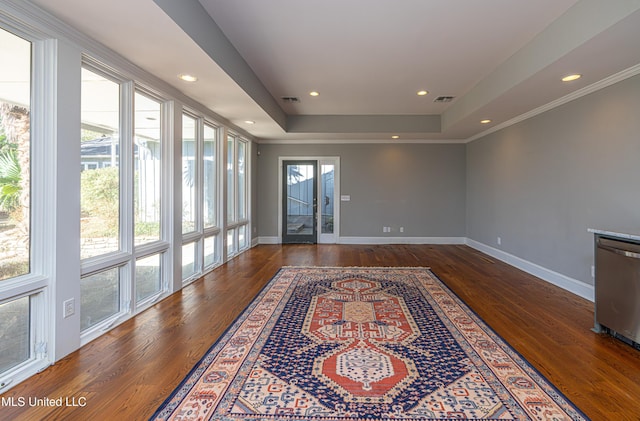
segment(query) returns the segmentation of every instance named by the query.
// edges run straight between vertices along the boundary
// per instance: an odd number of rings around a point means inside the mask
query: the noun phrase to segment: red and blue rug
[[[588,420],[577,408],[491,329],[434,275],[426,268],[361,268],[287,267],[280,270],[253,302],[209,351],[152,417],[157,420],[278,421],[435,420]]]

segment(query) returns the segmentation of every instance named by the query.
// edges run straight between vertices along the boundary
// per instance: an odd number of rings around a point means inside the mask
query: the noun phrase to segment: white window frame
[[[222,174],[223,164],[222,157],[224,128],[221,125],[205,117],[203,119],[203,143],[204,141],[204,129],[206,125],[215,131],[214,159],[214,168],[213,170],[215,175],[214,184],[213,200],[215,209],[215,220],[213,226],[204,227],[204,211],[203,214],[203,221],[202,255],[203,273],[210,271],[222,264],[223,258],[222,243],[223,245],[222,230],[223,210],[222,206],[223,178]],[[204,253],[205,247],[204,243],[206,239],[213,236],[214,246],[214,261],[206,265]],[[203,167],[203,181],[202,188],[204,201],[204,154],[202,163]],[[204,210],[203,205],[199,209]]]
[[[227,131],[224,144],[224,157],[225,169],[224,173],[225,183],[225,204],[224,208],[225,220],[225,225],[224,246],[223,253],[225,253],[224,261],[227,261],[243,252],[251,247],[251,205],[250,201],[251,175],[251,151],[252,143],[246,139],[231,131]],[[238,150],[239,141],[243,143],[245,147],[245,155],[244,159],[245,173],[245,183],[243,191],[244,195],[243,199],[245,218],[239,218],[239,190],[238,163],[239,159]],[[228,148],[230,139],[233,139],[233,167],[232,178],[233,192],[229,192],[227,188],[228,182]],[[244,228],[245,232],[245,242],[244,246],[240,247],[239,240],[239,234],[240,228]],[[232,215],[229,215],[228,206],[230,200],[233,205],[233,210]]]
[[[205,248],[204,244],[205,238],[214,236],[214,246],[216,250],[220,250],[221,241],[220,236],[220,178],[220,158],[221,136],[222,130],[220,125],[190,109],[186,108],[182,110],[181,117],[186,116],[195,120],[196,128],[195,132],[196,136],[194,149],[195,153],[195,226],[193,231],[182,234],[181,247],[194,243],[195,251],[194,272],[188,276],[182,279],[183,285],[195,281],[207,271],[221,264],[220,253],[213,263],[205,266],[204,252]],[[205,199],[204,194],[204,131],[206,125],[214,130],[216,136],[215,140],[214,161],[215,182],[214,201],[216,208],[216,220],[213,226],[205,227],[203,205]],[[182,214],[179,219],[182,223]],[[182,195],[179,202],[182,203]]]
[[[81,278],[107,270],[117,268],[119,272],[120,288],[120,311],[85,330],[80,332],[80,343],[84,345],[154,304],[169,293],[172,262],[170,256],[171,230],[172,224],[170,207],[172,198],[167,195],[171,168],[170,162],[173,154],[171,147],[172,141],[171,121],[173,110],[172,104],[160,94],[149,88],[110,70],[89,56],[83,56],[83,67],[120,83],[120,149],[131,153],[120,153],[120,251],[81,260]],[[160,165],[161,178],[160,195],[160,239],[135,246],[134,183],[134,131],[135,105],[134,100],[136,92],[160,103],[161,116],[160,135],[161,160]],[[136,296],[136,261],[156,254],[160,254],[161,290],[137,303]]]
[[[55,256],[47,252],[55,243],[54,233],[48,228],[55,223],[55,214],[46,211],[55,207],[54,189],[56,164],[49,158],[54,155],[56,138],[55,134],[56,124],[49,106],[56,99],[55,84],[55,41],[50,40],[46,35],[31,28],[27,28],[17,21],[0,12],[0,28],[31,43],[30,160],[30,223],[29,227],[30,245],[29,273],[13,278],[0,281],[0,305],[25,297],[30,297],[30,357],[23,362],[0,374],[0,393],[43,369],[53,363],[52,345],[54,341],[55,322],[52,316],[55,307],[51,291],[51,278],[55,264]]]
[[[160,104],[161,123],[160,128],[160,146],[161,150],[160,175],[161,182],[160,191],[160,238],[155,241],[139,245],[134,245],[135,240],[134,223],[134,202],[133,193],[134,170],[133,155],[130,153],[131,164],[128,168],[131,173],[128,188],[132,190],[129,198],[131,201],[130,213],[131,223],[129,230],[132,234],[127,240],[131,241],[132,257],[130,266],[132,283],[130,287],[131,305],[131,316],[137,314],[151,306],[171,292],[170,283],[170,276],[172,269],[171,249],[173,226],[172,207],[174,198],[171,191],[171,179],[173,169],[171,163],[173,159],[173,134],[172,121],[174,113],[174,104],[161,93],[143,84],[132,82],[133,86],[130,118],[134,119],[135,109],[133,98],[136,92],[154,100]],[[161,290],[139,302],[135,302],[136,293],[135,288],[135,261],[155,254],[160,254]],[[134,128],[132,119],[131,134],[131,151],[133,151],[133,138]]]

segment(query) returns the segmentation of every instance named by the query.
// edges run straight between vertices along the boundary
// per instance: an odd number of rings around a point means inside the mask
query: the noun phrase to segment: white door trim
[[[318,227],[317,242],[320,244],[332,244],[339,243],[340,211],[340,157],[334,156],[278,156],[278,244],[282,243],[283,198],[282,196],[283,174],[283,161],[294,160],[310,160],[317,161],[319,172],[322,165],[334,165],[334,230],[333,234],[322,234],[320,225]],[[318,197],[324,197],[321,185],[321,177],[317,177],[318,193]],[[320,223],[321,219],[321,206],[317,206],[318,212],[316,220]]]

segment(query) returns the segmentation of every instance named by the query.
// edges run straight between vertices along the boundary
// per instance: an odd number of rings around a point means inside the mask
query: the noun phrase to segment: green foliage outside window
[[[86,224],[83,224],[83,237],[95,237],[112,236],[117,234],[119,217],[119,171],[118,167],[107,167],[98,169],[83,171],[81,174],[81,206],[82,216],[89,219]]]
[[[14,212],[20,207],[21,183],[21,169],[17,157],[15,149],[8,149],[0,153],[0,210],[10,213]]]

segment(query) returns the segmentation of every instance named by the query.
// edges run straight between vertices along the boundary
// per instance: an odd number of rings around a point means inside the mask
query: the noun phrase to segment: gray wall
[[[251,229],[250,242],[257,241],[258,233],[258,217],[259,213],[258,200],[258,190],[255,188],[251,188],[250,192],[251,216]],[[257,186],[259,174],[258,173],[258,144],[254,142],[251,142],[250,151],[250,166],[251,186]]]
[[[344,237],[466,237],[592,286],[593,235],[587,232],[587,228],[640,231],[640,76],[635,76],[467,144],[396,144],[258,145],[258,236],[277,236],[278,156],[341,156],[341,194],[351,194],[351,202],[342,202],[340,235]],[[394,232],[382,234],[382,226],[393,226]],[[405,226],[405,234],[397,232],[399,226]]]
[[[303,145],[267,144],[257,145],[260,152],[258,159],[258,236],[278,236],[278,156],[340,156],[340,186],[342,195],[351,195],[350,202],[341,202],[340,237],[465,237],[465,144],[408,144],[394,143],[390,144],[321,144]],[[392,233],[382,233],[382,226],[392,226]],[[398,231],[400,226],[405,228],[404,234]]]
[[[636,76],[467,144],[467,237],[575,279],[592,285],[591,268],[593,261],[593,235],[586,232],[588,228],[640,230],[640,76]],[[501,237],[503,245],[497,245],[497,237]]]

